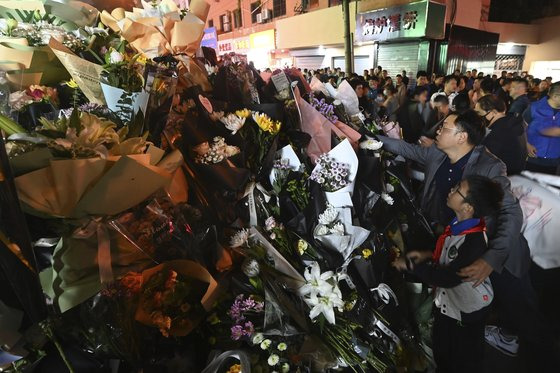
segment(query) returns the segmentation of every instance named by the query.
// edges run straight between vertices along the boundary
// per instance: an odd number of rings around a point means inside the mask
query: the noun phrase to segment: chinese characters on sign
[[[221,53],[227,53],[232,51],[233,50],[231,42],[227,42],[225,43],[219,43],[218,46],[218,51]]]
[[[414,29],[416,27],[416,23],[418,15],[418,11],[409,11],[411,12],[406,12],[404,16],[404,24],[403,28],[406,30]]]
[[[249,39],[244,39],[240,40],[234,40],[234,49],[236,50],[240,50],[249,49],[250,47]]]
[[[380,34],[384,32],[397,32],[401,30],[410,30],[416,28],[416,22],[418,15],[418,11],[410,11],[401,16],[401,12],[375,18],[368,18],[364,20],[363,30],[362,34],[363,36]]]
[[[433,1],[423,0],[388,8],[379,9],[357,14],[356,21],[355,42],[381,42],[389,40],[428,38],[439,39],[443,39],[445,32],[445,5]]]

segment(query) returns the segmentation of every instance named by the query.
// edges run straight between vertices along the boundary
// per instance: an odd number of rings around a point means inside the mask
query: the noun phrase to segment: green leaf
[[[142,111],[140,110],[134,117],[132,121],[128,126],[129,130],[128,131],[128,136],[126,137],[137,137],[141,135],[144,125],[144,115]]]
[[[79,133],[81,129],[80,115],[78,110],[73,110],[69,120],[69,127],[72,128],[76,129],[76,132]]]

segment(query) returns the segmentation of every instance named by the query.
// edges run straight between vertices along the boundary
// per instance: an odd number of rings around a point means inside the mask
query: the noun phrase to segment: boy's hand
[[[537,156],[537,151],[536,147],[529,143],[527,143],[527,147],[528,155],[529,157],[533,157],[533,158]]]
[[[477,287],[479,285],[492,273],[493,269],[485,260],[479,258],[470,265],[461,269],[458,273],[458,275],[464,278],[462,282],[474,282],[473,287]]]
[[[401,256],[402,257],[397,258],[392,264],[393,267],[400,271],[406,271],[407,269],[406,258]]]
[[[433,254],[429,251],[418,251],[414,250],[416,251],[411,251],[406,254],[407,258],[408,258],[414,263],[419,263],[427,260],[431,258]]]

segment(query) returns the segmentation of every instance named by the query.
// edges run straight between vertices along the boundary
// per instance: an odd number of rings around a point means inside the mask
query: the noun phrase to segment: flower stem
[[[40,324],[42,328],[48,338],[53,342],[59,353],[69,372],[70,373],[75,373],[75,372],[68,359],[64,351],[55,334],[53,329],[52,320],[47,320]]]

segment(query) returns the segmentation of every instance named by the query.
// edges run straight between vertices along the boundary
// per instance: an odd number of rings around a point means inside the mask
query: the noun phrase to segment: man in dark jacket
[[[527,80],[522,78],[517,78],[512,80],[510,90],[510,94],[512,101],[508,113],[513,114],[520,117],[530,104],[530,101],[527,95],[527,91],[528,85]]]
[[[501,210],[497,216],[486,217],[489,241],[489,250],[471,265],[461,270],[459,274],[475,286],[480,285],[489,275],[495,291],[495,300],[499,307],[503,320],[534,348],[531,362],[534,367],[549,364],[554,357],[552,338],[536,305],[536,297],[528,275],[530,263],[529,249],[526,241],[521,232],[523,217],[518,201],[511,192],[509,180],[506,176],[506,167],[502,162],[480,145],[485,133],[484,127],[480,118],[472,109],[459,115],[451,114],[446,118],[438,130],[435,143],[427,148],[382,136],[378,136],[384,144],[384,149],[419,163],[425,167],[425,178],[422,196],[421,207],[427,217],[442,226],[449,223],[453,215],[445,203],[448,193],[460,180],[469,175],[479,175],[491,178],[502,186],[504,194]]]
[[[405,102],[405,104],[400,107],[397,113],[397,119],[402,129],[405,141],[412,143],[417,143],[421,135],[423,135],[423,131],[431,117],[435,115],[428,102],[428,88],[425,86],[420,86],[415,88],[412,98]]]

